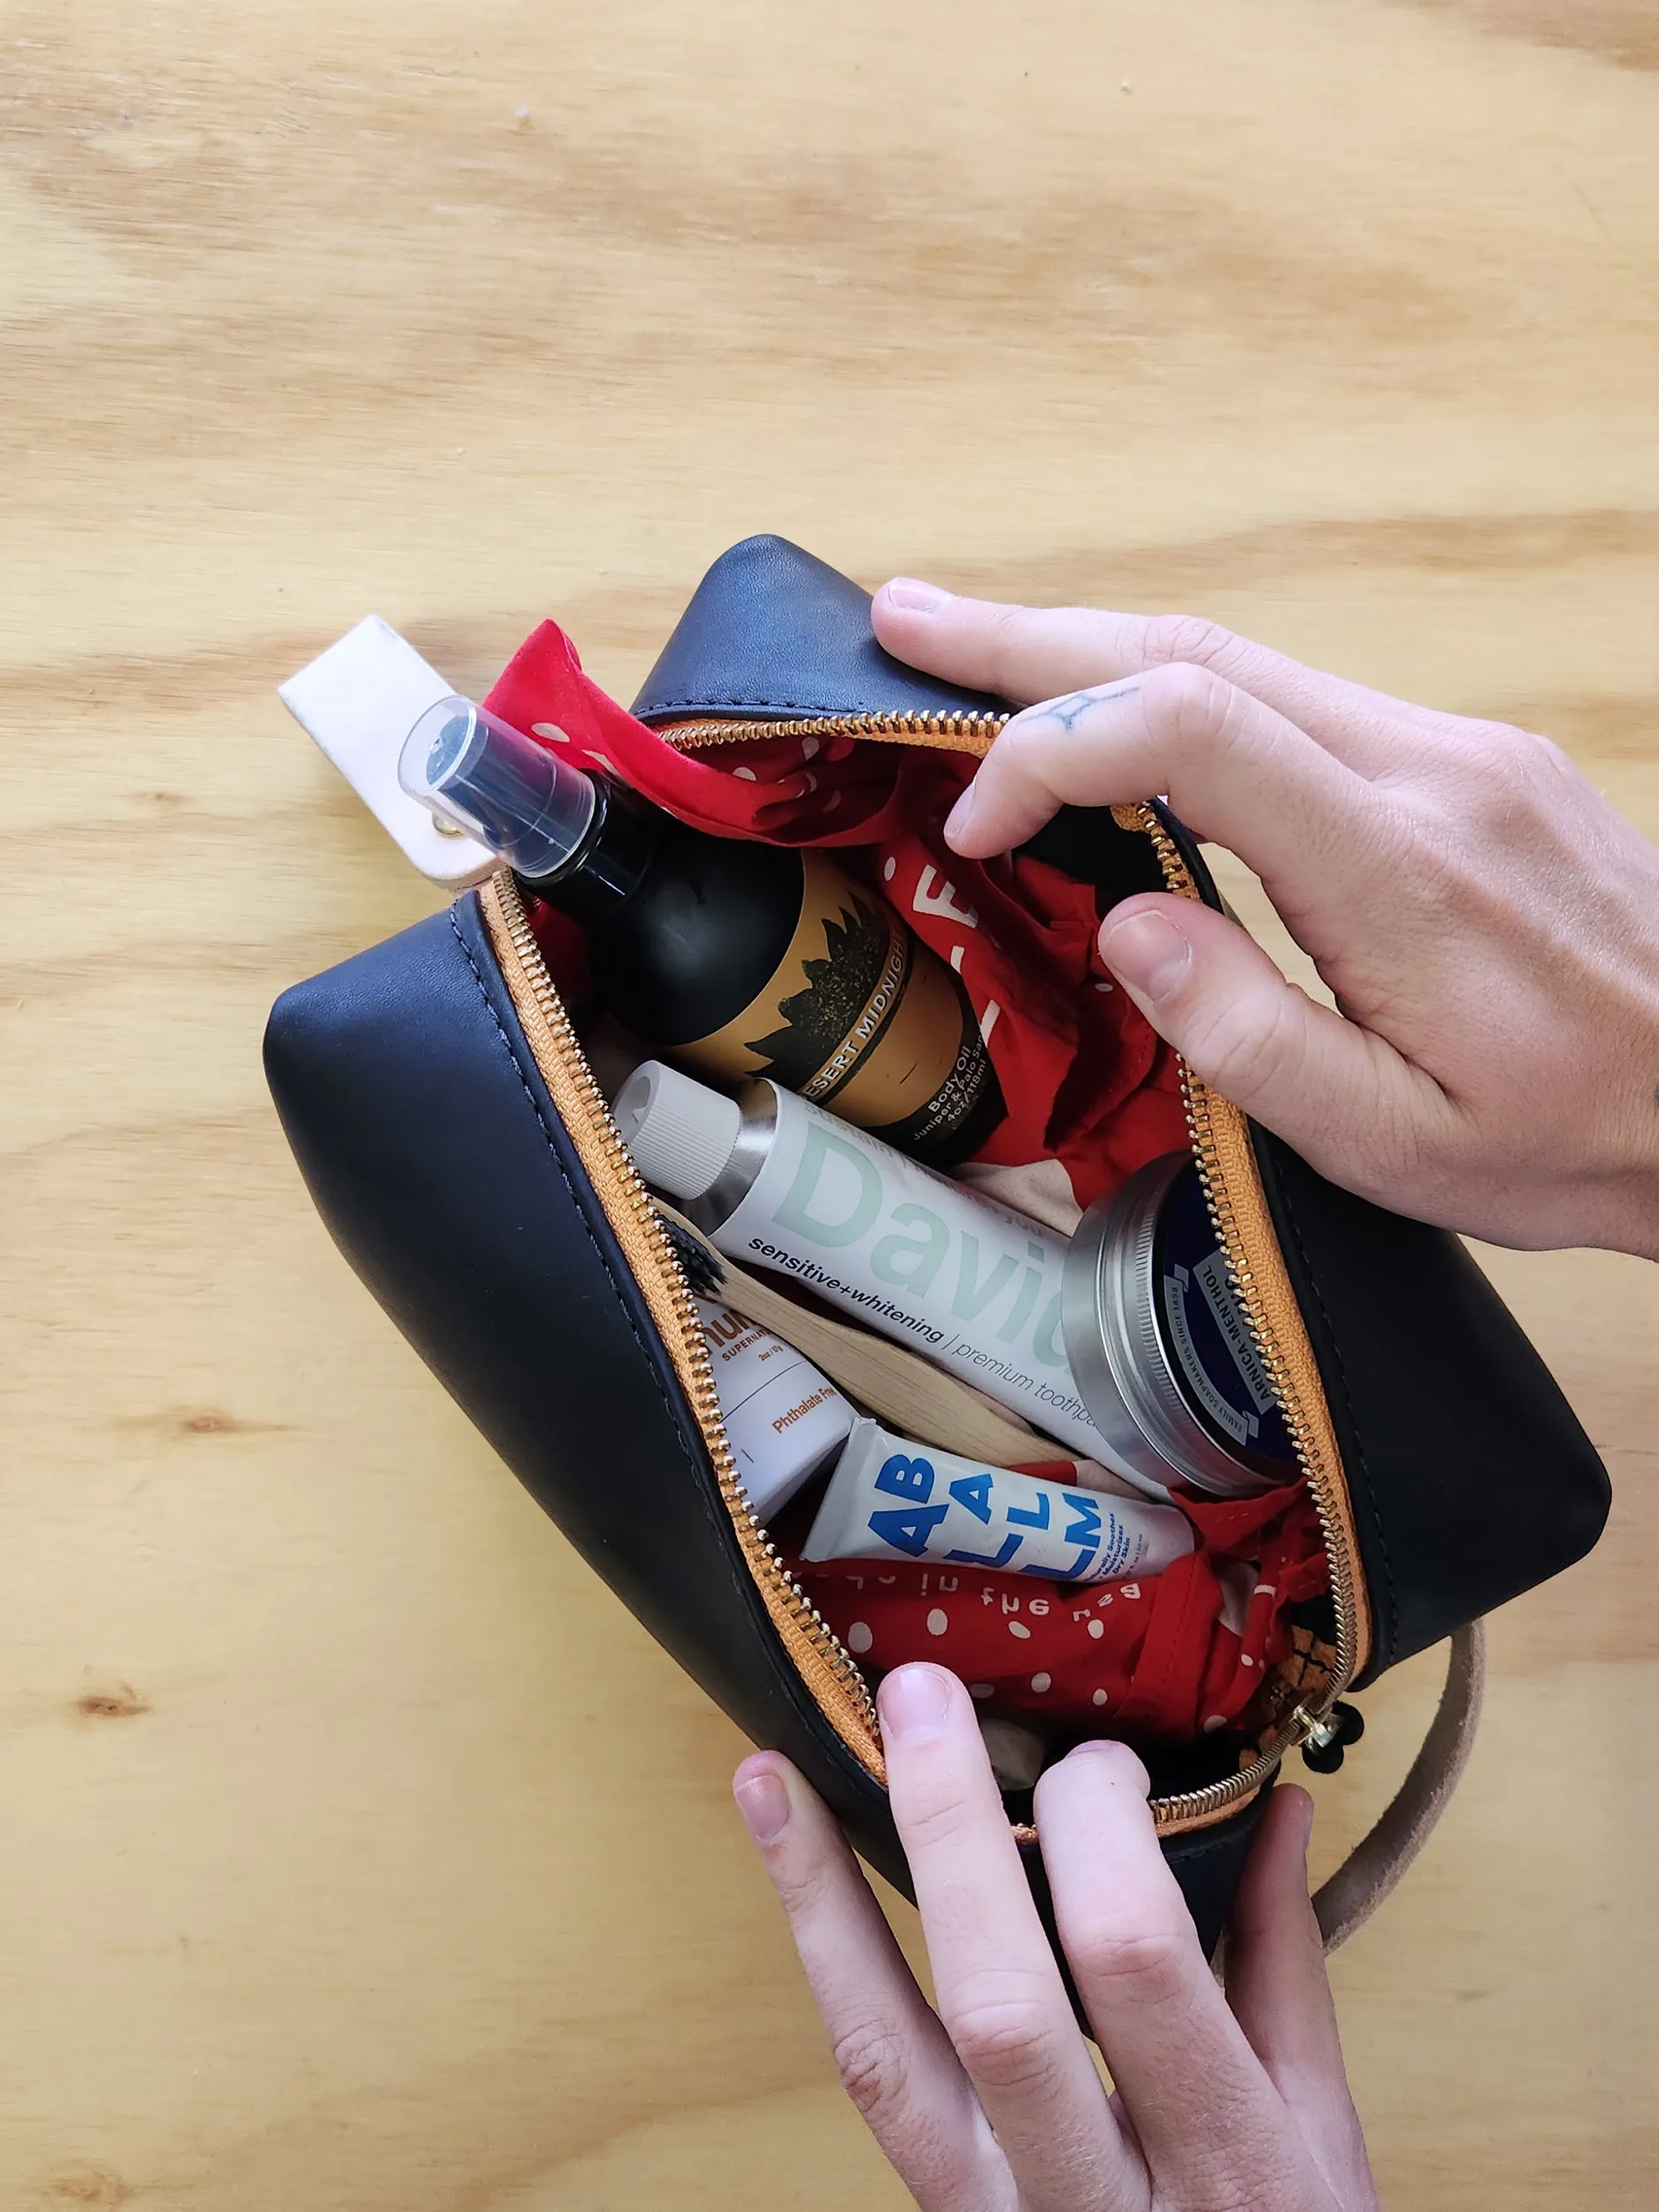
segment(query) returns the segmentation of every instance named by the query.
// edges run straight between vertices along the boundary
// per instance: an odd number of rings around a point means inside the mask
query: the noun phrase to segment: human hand
[[[1105,806],[1163,794],[1194,834],[1229,848],[1250,866],[1338,1001],[1335,1013],[1294,987],[1240,927],[1216,911],[1159,894],[1124,900],[1102,924],[1102,956],[1153,1025],[1212,1087],[1280,1134],[1329,1179],[1395,1210],[1511,1246],[1601,1245],[1659,1257],[1659,855],[1546,738],[1410,704],[1308,668],[1197,618],[1000,606],[896,579],[875,595],[874,628],[887,650],[928,672],[1033,706],[1002,731],[947,829],[955,849],[976,858],[1006,851],[1032,835],[1064,803]]]
[[[847,2090],[923,2212],[1375,2212],[1377,2200],[1346,2078],[1304,1866],[1312,1805],[1302,1791],[1279,1787],[1270,1801],[1239,1893],[1222,1995],[1155,1836],[1143,1767],[1129,1748],[1106,1740],[1083,1745],[1041,1776],[1035,1814],[1064,1953],[1117,2088],[1109,2100],[1073,2016],[1033,1902],[965,1691],[943,1668],[914,1663],[886,1677],[879,1698],[893,1810],[912,1873],[937,1993],[938,2015],[927,2006],[838,1827],[801,1777],[778,1754],[760,1753],[738,1769],[734,1794],[780,1894]]]

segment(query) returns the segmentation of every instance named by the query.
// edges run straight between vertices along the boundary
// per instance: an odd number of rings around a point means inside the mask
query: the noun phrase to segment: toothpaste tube
[[[890,1434],[872,1418],[855,1421],[801,1555],[804,1560],[908,1558],[960,1563],[1065,1583],[1094,1583],[1160,1572],[1194,1548],[1194,1528],[1179,1509],[1071,1487],[933,1449]]]
[[[831,1381],[791,1345],[714,1300],[698,1296],[695,1301],[709,1348],[715,1387],[733,1453],[751,1503],[763,1520],[777,1510],[834,1455],[856,1417],[853,1407]]]
[[[618,1130],[647,1181],[677,1199],[719,1250],[744,1264],[776,1270],[859,1321],[972,1385],[1073,1453],[1099,1460],[1164,1502],[1169,1491],[1142,1463],[1110,1445],[1079,1397],[1060,1337],[1067,1240],[1049,1228],[936,1172],[768,1079],[746,1086],[741,1103],[659,1062],[645,1062],[619,1090],[613,1108]]]

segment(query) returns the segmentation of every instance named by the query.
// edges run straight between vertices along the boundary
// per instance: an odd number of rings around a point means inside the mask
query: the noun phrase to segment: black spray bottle
[[[418,721],[403,749],[399,777],[409,794],[495,851],[531,894],[570,915],[587,929],[595,985],[609,1011],[652,1048],[720,1079],[769,1079],[917,1156],[945,1164],[974,1151],[1005,1115],[1005,1103],[960,979],[918,940],[886,901],[818,852],[717,837],[687,826],[603,773],[588,772],[458,695],[438,703]]]

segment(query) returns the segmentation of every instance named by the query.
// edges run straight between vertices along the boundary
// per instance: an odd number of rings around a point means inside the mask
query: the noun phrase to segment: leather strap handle
[[[1484,1620],[1477,1620],[1455,1632],[1450,1640],[1447,1675],[1437,1709],[1419,1752],[1396,1794],[1371,1829],[1314,1896],[1313,1904],[1327,1956],[1363,1924],[1397,1886],[1428,1840],[1456,1788],[1474,1746],[1484,1696],[1486,1669],[1486,1633]]]

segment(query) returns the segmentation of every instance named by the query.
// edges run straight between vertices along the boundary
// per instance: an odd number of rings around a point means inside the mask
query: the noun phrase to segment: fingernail
[[[1109,920],[1100,933],[1100,949],[1103,958],[1121,981],[1140,995],[1156,1003],[1169,996],[1184,982],[1191,965],[1192,948],[1184,933],[1161,911],[1143,910],[1115,924]]]
[[[945,603],[953,595],[928,582],[902,576],[889,580],[885,588],[889,604],[908,611],[931,613]]]
[[[937,1735],[943,1725],[951,1697],[951,1678],[939,1668],[925,1663],[902,1666],[886,1677],[878,1693],[878,1705],[884,1739],[889,1743],[922,1741]]]
[[[975,785],[971,781],[963,790],[946,820],[944,833],[947,842],[954,845],[961,835],[965,833],[973,810]]]
[[[753,1839],[758,1844],[768,1844],[780,1833],[790,1817],[791,1808],[787,1789],[780,1776],[764,1768],[735,1786],[733,1793],[737,1807]]]
[[[1087,1739],[1074,1747],[1067,1755],[1068,1759],[1107,1757],[1122,1766],[1126,1761],[1133,1770],[1132,1777],[1125,1769],[1125,1778],[1133,1778],[1140,1794],[1145,1795],[1149,1793],[1150,1784],[1144,1764],[1130,1747],[1116,1740],[1106,1738]]]

